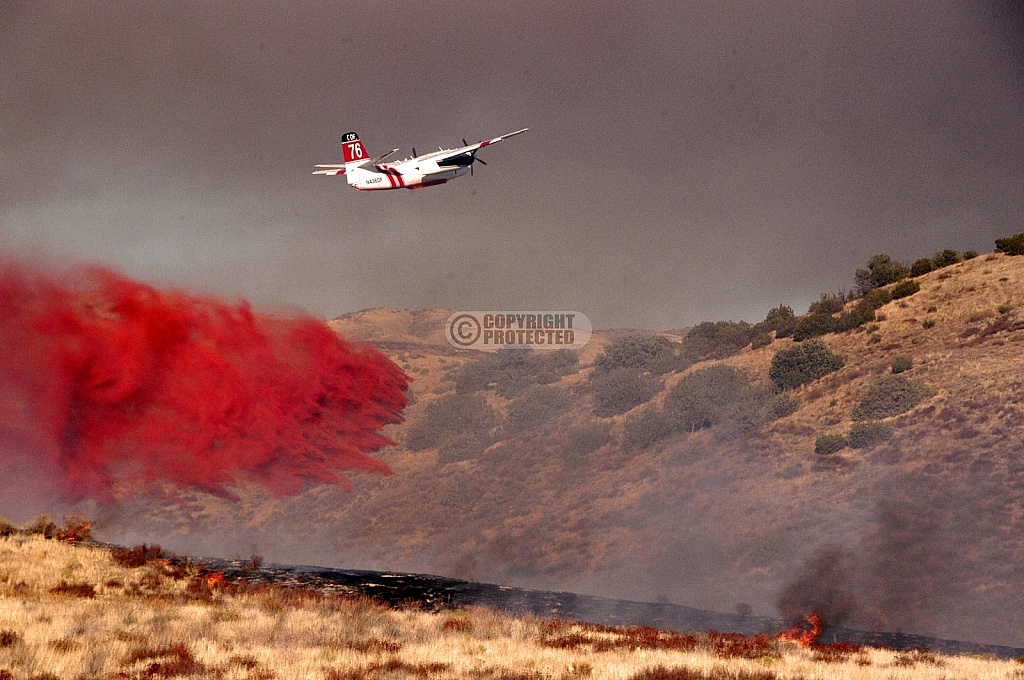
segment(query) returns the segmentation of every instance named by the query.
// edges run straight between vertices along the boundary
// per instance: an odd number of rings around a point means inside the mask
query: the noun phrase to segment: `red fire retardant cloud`
[[[48,479],[73,498],[111,499],[114,493],[133,493],[160,480],[233,498],[225,486],[256,481],[277,494],[294,494],[310,481],[352,487],[338,469],[364,470],[390,474],[389,466],[368,454],[390,442],[378,432],[383,425],[400,421],[408,379],[395,364],[371,346],[348,343],[319,320],[255,315],[244,302],[234,306],[177,292],[163,292],[100,268],[54,279],[23,265],[0,262],[0,471],[32,470],[35,477]]]

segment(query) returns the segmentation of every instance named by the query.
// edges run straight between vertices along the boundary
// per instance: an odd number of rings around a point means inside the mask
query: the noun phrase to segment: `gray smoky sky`
[[[933,2],[423,2],[53,2],[6,0],[0,8],[0,251],[48,263],[99,262],[151,283],[252,300],[261,308],[304,308],[324,318],[367,307],[485,309],[574,309],[587,314],[599,328],[636,326],[667,330],[714,319],[759,320],[773,306],[787,303],[800,312],[822,292],[851,288],[854,270],[879,251],[907,261],[945,249],[991,251],[995,239],[1024,229],[1024,69],[1020,3],[937,0]],[[311,176],[313,164],[341,161],[340,135],[357,130],[373,155],[397,146],[405,153],[483,139],[528,126],[530,132],[484,151],[474,177],[421,191],[355,193],[340,178]]]

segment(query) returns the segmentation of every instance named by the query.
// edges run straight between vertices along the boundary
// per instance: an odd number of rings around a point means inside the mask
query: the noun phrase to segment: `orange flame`
[[[206,583],[209,587],[213,587],[218,584],[224,581],[225,578],[223,573],[219,572],[212,572],[205,575],[204,578]]]
[[[822,631],[822,620],[820,615],[815,610],[810,614],[805,616],[805,620],[812,626],[809,630],[799,625],[790,628],[779,635],[779,640],[785,640],[794,641],[803,646],[810,646],[814,644]]]

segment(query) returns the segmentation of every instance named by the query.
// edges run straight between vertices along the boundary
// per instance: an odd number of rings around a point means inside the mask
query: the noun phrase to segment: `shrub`
[[[478,457],[485,451],[487,444],[477,433],[459,433],[444,439],[437,448],[439,464],[445,464],[468,460]]]
[[[48,539],[53,538],[57,531],[57,525],[50,516],[44,514],[40,514],[33,519],[25,528],[25,532],[29,534],[35,534],[42,535]]]
[[[17,533],[17,527],[11,523],[4,517],[0,517],[0,538],[7,537]]]
[[[947,249],[935,254],[932,258],[935,268],[940,268],[956,264],[961,261],[961,259],[957,251],[952,249]]]
[[[907,270],[905,266],[883,253],[869,258],[866,268],[857,270],[855,276],[855,284],[861,293],[865,294],[874,289],[893,283],[906,276]]]
[[[775,337],[778,338],[788,337],[792,334],[796,324],[796,318],[794,314],[794,310],[790,307],[785,305],[781,305],[770,310],[763,321],[760,325],[770,331],[775,331]]]
[[[755,334],[754,327],[745,322],[719,321],[715,322],[703,322],[693,327],[683,339],[682,358],[686,366],[707,358],[723,358],[733,355],[748,345]]]
[[[909,379],[901,375],[890,375],[879,379],[870,387],[861,402],[853,409],[852,416],[854,420],[873,420],[892,417],[906,412],[934,393],[932,389],[920,383]]]
[[[566,431],[562,451],[567,461],[571,463],[577,463],[606,444],[610,439],[610,428],[606,423],[588,422],[572,427]]]
[[[815,444],[815,453],[822,455],[827,455],[838,452],[847,446],[847,439],[841,434],[827,434],[817,437]]]
[[[546,385],[539,385],[531,388],[509,404],[507,415],[503,428],[506,435],[519,433],[537,426],[568,411],[572,404],[571,398],[566,390]]]
[[[934,270],[935,266],[932,258],[920,258],[912,263],[910,270],[910,276],[917,277],[926,274]]]
[[[818,300],[810,305],[808,312],[810,314],[821,314],[830,316],[843,310],[845,303],[844,296],[836,294],[825,293],[821,293]]]
[[[891,369],[893,374],[897,374],[902,373],[912,368],[913,362],[912,358],[906,355],[899,355],[894,357],[891,364]]]
[[[650,376],[642,374],[634,369],[622,368],[609,372],[597,372],[591,375],[590,383],[593,395],[593,413],[600,417],[609,417],[627,412],[633,408],[650,400],[661,388],[660,382]]]
[[[922,327],[927,330],[935,326],[937,324],[936,319],[930,317],[925,319],[922,323]]]
[[[466,363],[454,376],[455,390],[460,393],[471,393],[493,387],[496,393],[507,398],[514,397],[527,388],[535,384],[547,384],[558,381],[562,377],[578,371],[578,355],[570,350],[534,351],[512,350],[488,354],[477,360]]]
[[[835,328],[836,321],[832,316],[824,314],[815,313],[803,316],[797,322],[794,328],[793,335],[793,339],[798,342],[833,332]]]
[[[457,393],[441,397],[430,403],[425,407],[423,416],[408,429],[406,444],[411,450],[416,451],[430,448],[440,445],[447,438],[466,432],[479,433],[489,432],[495,424],[495,416],[493,410],[484,397],[471,394]]]
[[[968,250],[963,253],[962,257],[964,261],[973,259],[978,257],[978,252],[973,250]]]
[[[766,415],[769,420],[776,420],[790,415],[798,410],[799,406],[799,402],[794,398],[787,394],[778,394],[773,396],[767,401],[766,408]]]
[[[996,250],[1011,256],[1021,255],[1024,254],[1024,233],[1019,233],[1009,237],[995,240]]]
[[[843,357],[831,351],[823,341],[814,339],[788,349],[777,351],[772,361],[769,375],[777,390],[781,391],[795,388],[818,379],[841,368],[845,362]]]
[[[747,396],[751,389],[749,381],[743,373],[731,367],[720,364],[688,373],[670,390],[665,399],[666,414],[677,429],[690,432],[718,424],[729,418],[735,406]]]
[[[659,375],[670,371],[674,365],[676,350],[675,344],[663,336],[651,335],[630,335],[616,340],[607,346],[601,355],[596,358],[594,364],[595,368],[601,371],[613,371],[617,369],[627,368]]]
[[[850,447],[858,449],[868,447],[889,440],[893,437],[893,429],[891,424],[884,422],[870,421],[856,423],[852,426],[847,436],[847,442]]]
[[[920,291],[920,283],[915,280],[908,279],[898,283],[892,288],[891,293],[892,299],[901,299],[914,294]]]
[[[767,332],[760,332],[753,336],[750,343],[752,349],[759,349],[767,346],[771,344],[773,340],[771,333],[766,331]]]
[[[623,438],[623,448],[628,451],[635,451],[645,449],[671,434],[672,428],[670,421],[661,410],[654,406],[649,406],[628,417],[624,423]]]

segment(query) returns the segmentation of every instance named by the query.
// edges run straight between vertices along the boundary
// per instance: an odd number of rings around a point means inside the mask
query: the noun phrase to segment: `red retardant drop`
[[[255,315],[244,301],[236,306],[179,292],[163,292],[100,268],[56,279],[25,266],[0,262],[0,491],[12,493],[17,472],[29,470],[74,499],[112,500],[114,494],[132,494],[160,481],[234,498],[227,486],[256,481],[278,495],[298,493],[309,481],[352,487],[339,469],[391,473],[389,466],[368,454],[391,442],[379,433],[384,425],[401,421],[408,379],[396,365],[371,345],[347,343],[320,320]]]

